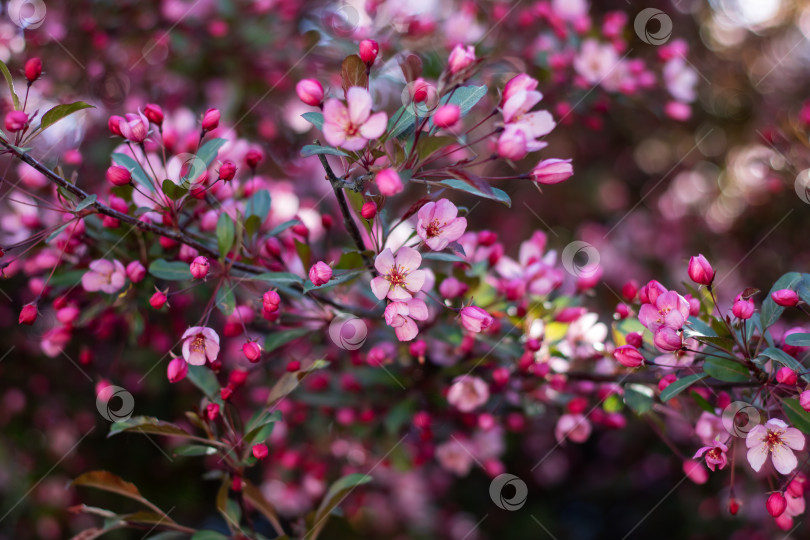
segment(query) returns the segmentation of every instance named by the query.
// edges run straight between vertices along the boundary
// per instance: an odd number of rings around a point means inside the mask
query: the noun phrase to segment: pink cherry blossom
[[[465,217],[457,217],[458,211],[457,207],[447,199],[440,199],[439,201],[426,203],[418,212],[417,233],[427,246],[436,251],[446,248],[449,243],[457,241],[463,234],[466,229],[467,221]]]
[[[479,333],[485,330],[491,326],[493,322],[493,317],[485,310],[477,306],[470,305],[461,309],[460,314],[461,325],[469,332]]]
[[[126,270],[122,263],[117,260],[96,259],[89,264],[89,269],[82,277],[82,285],[84,289],[89,292],[101,291],[110,294],[117,292],[123,287],[126,281]]]
[[[213,362],[218,356],[220,349],[220,337],[212,328],[195,326],[187,329],[181,338],[183,339],[182,350],[183,357],[190,365],[204,365],[208,361]]]
[[[386,324],[395,329],[395,333],[400,341],[409,341],[414,339],[418,334],[418,328],[414,320],[425,321],[428,317],[428,309],[426,305],[422,300],[416,299],[412,299],[405,302],[392,302],[386,308],[384,314]]]
[[[359,87],[350,87],[347,93],[347,105],[334,98],[327,100],[324,105],[324,123],[323,132],[327,143],[333,146],[339,146],[347,150],[354,151],[364,148],[369,140],[379,138],[385,131],[387,124],[387,115],[383,111],[371,115],[372,102],[370,94],[366,89]]]
[[[654,332],[663,326],[675,329],[681,328],[689,316],[690,310],[689,302],[679,294],[673,291],[668,291],[656,297],[654,304],[645,304],[640,308],[639,317],[640,322],[652,332]]]
[[[715,440],[711,446],[703,446],[697,451],[693,457],[693,459],[697,459],[705,454],[705,458],[708,468],[714,472],[716,467],[722,470],[726,465],[728,460],[726,454],[728,447],[722,442]]]
[[[448,61],[448,65],[451,73],[455,74],[467,67],[476,60],[474,46],[468,46],[465,48],[460,45],[456,45],[449,56]]]
[[[132,142],[139,143],[143,142],[149,134],[149,121],[144,114],[139,111],[138,114],[126,113],[126,119],[120,119],[118,125],[121,135],[126,139]]]
[[[487,383],[478,377],[470,375],[463,375],[456,378],[447,393],[447,399],[450,404],[462,412],[470,412],[486,403],[489,398],[489,389]]]
[[[805,445],[805,437],[798,429],[790,427],[780,419],[771,419],[763,425],[757,425],[747,434],[746,443],[748,449],[747,458],[753,470],[759,472],[770,453],[774,467],[779,473],[786,475],[792,472],[797,466],[797,459],[793,452],[803,450]]]
[[[397,251],[396,257],[388,247],[375,258],[375,268],[381,275],[370,280],[372,291],[377,298],[381,300],[387,297],[393,301],[406,301],[411,299],[413,294],[421,290],[426,278],[426,271],[418,269],[421,264],[422,257],[415,249],[404,246]]]

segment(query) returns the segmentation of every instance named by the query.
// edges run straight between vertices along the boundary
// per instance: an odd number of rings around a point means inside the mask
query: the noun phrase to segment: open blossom
[[[592,429],[589,421],[582,413],[577,414],[564,414],[558,420],[554,431],[556,440],[562,444],[566,439],[577,443],[581,443],[585,441],[589,438]]]
[[[125,118],[121,118],[118,123],[118,128],[122,137],[132,142],[139,143],[143,142],[147,137],[149,133],[149,121],[143,113],[139,112],[136,114],[127,113]]]
[[[723,469],[726,465],[728,460],[726,454],[728,447],[722,442],[715,440],[712,445],[702,447],[697,451],[693,457],[693,459],[697,459],[705,454],[706,463],[710,470],[715,471],[715,468]]]
[[[426,305],[422,300],[416,299],[412,299],[406,302],[392,302],[386,308],[384,314],[386,324],[395,329],[395,333],[400,341],[409,341],[415,338],[418,334],[418,328],[414,320],[425,321],[428,317],[428,309]]]
[[[397,252],[396,257],[388,247],[375,258],[375,268],[381,275],[371,280],[371,287],[375,296],[381,300],[387,297],[393,301],[405,301],[412,298],[412,294],[421,290],[426,278],[426,271],[418,269],[421,264],[422,256],[415,250],[404,245]]]
[[[599,316],[595,313],[586,313],[569,325],[566,334],[565,339],[558,344],[559,351],[570,358],[590,358],[599,353],[604,342],[608,334],[608,329],[606,325],[599,321]]]
[[[681,328],[690,315],[690,306],[688,301],[677,293],[673,291],[668,291],[656,297],[655,301],[648,304],[643,304],[639,312],[639,319],[642,324],[652,332],[656,332],[659,328],[663,326],[675,329]]]
[[[363,149],[369,140],[379,138],[385,131],[387,124],[387,115],[383,112],[371,114],[372,101],[369,93],[366,89],[359,87],[350,87],[346,95],[347,105],[334,98],[326,101],[324,105],[324,124],[323,131],[326,142],[333,146],[339,146],[347,150],[353,151]]]
[[[547,143],[537,139],[550,133],[556,125],[550,113],[545,110],[530,112],[533,107],[543,98],[542,94],[537,91],[518,90],[505,101],[502,108],[504,123],[504,130],[499,138],[498,147],[499,154],[504,158],[516,160],[525,156],[527,152],[533,152],[546,147]]]
[[[213,362],[217,358],[220,348],[220,340],[219,336],[213,329],[206,327],[189,327],[182,336],[183,341],[182,348],[183,357],[190,365],[204,365],[207,360]]]
[[[463,375],[456,378],[448,391],[447,396],[448,402],[462,412],[470,412],[482,405],[486,403],[489,398],[489,389],[487,383],[478,377],[470,375]]]
[[[447,199],[440,199],[439,201],[426,203],[418,212],[417,233],[427,246],[436,251],[446,248],[449,243],[457,241],[464,233],[468,224],[465,217],[457,217],[458,211],[457,207]]]
[[[82,285],[85,290],[89,292],[101,291],[110,294],[117,292],[124,286],[126,279],[126,270],[122,263],[117,260],[110,261],[105,259],[93,260],[89,265],[89,269],[82,277]]]
[[[461,477],[466,476],[472,467],[473,463],[472,452],[466,447],[473,447],[470,443],[459,437],[453,437],[448,441],[436,447],[436,459],[443,468]],[[464,442],[468,442],[465,446]]]
[[[748,449],[747,458],[751,466],[755,471],[759,472],[770,453],[774,467],[779,473],[786,475],[792,472],[797,466],[797,459],[793,452],[803,450],[805,445],[805,437],[798,429],[790,427],[784,422],[778,419],[771,419],[763,425],[757,425],[747,434],[746,443]]]

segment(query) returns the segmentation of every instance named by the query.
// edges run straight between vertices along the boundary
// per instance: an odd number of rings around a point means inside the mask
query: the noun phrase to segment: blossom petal
[[[85,273],[82,277],[82,286],[86,292],[95,292],[100,290],[106,284],[106,279],[100,274],[92,270]]]
[[[415,322],[411,319],[407,317],[404,317],[405,323],[397,328],[396,327],[395,333],[397,337],[400,341],[409,341],[415,338],[418,334],[418,328]]]
[[[805,436],[798,429],[794,428],[788,428],[782,435],[782,441],[789,447],[795,450],[799,451],[804,449],[805,443]]]
[[[772,449],[772,459],[774,466],[779,473],[786,475],[793,471],[798,466],[797,459],[792,450],[782,445],[775,445]]]
[[[190,365],[204,365],[206,362],[206,355],[201,351],[191,351],[186,359]]]
[[[427,306],[424,301],[417,299],[412,299],[408,304],[409,316],[414,319],[423,321],[428,319],[429,314]]]
[[[380,300],[384,299],[388,293],[390,288],[390,284],[383,276],[379,276],[372,279],[370,283],[371,288],[374,295]]]
[[[371,97],[368,91],[361,87],[350,87],[346,95],[348,107],[349,120],[356,126],[361,126],[369,117],[371,111],[372,103]]]
[[[375,267],[377,271],[381,274],[386,275],[390,274],[395,264],[395,260],[394,256],[392,252],[388,247],[376,257],[375,262]]]
[[[763,425],[759,424],[751,429],[748,433],[746,437],[746,446],[749,448],[763,444],[763,439],[767,433],[767,429]]]
[[[768,453],[768,447],[764,444],[760,444],[749,449],[747,456],[749,463],[754,471],[759,472],[766,460]]]
[[[422,258],[418,251],[405,245],[398,250],[396,257],[396,265],[400,267],[406,274],[418,269],[421,264]]]
[[[551,114],[547,110],[542,110],[526,114],[521,118],[520,123],[531,134],[532,138],[537,138],[548,134],[557,126]]]
[[[422,288],[424,284],[426,277],[426,272],[423,270],[417,270],[410,273],[406,279],[405,284],[405,288],[412,293],[419,292]]]
[[[440,234],[450,242],[455,241],[463,235],[467,226],[467,222],[466,218],[462,217],[460,218],[455,218],[442,228],[442,233]]]
[[[367,121],[359,127],[360,134],[366,139],[370,140],[379,138],[385,131],[387,127],[387,114],[384,112],[378,112],[369,117]]]
[[[412,296],[404,287],[400,286],[393,286],[388,290],[387,295],[389,299],[395,302],[404,302],[410,300]]]

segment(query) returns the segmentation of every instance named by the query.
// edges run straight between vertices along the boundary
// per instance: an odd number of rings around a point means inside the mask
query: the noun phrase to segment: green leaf
[[[232,287],[223,285],[217,290],[216,299],[216,306],[224,315],[229,316],[234,312],[236,306],[236,302]]]
[[[204,162],[206,168],[211,165],[216,158],[219,150],[228,140],[221,138],[216,138],[209,140],[203,144],[197,152],[196,156]]]
[[[787,335],[784,339],[786,344],[801,347],[810,347],[810,333],[796,333]]]
[[[331,485],[315,514],[315,522],[309,538],[316,538],[318,534],[325,524],[326,519],[333,509],[341,503],[351,491],[358,486],[368,483],[372,480],[372,477],[365,474],[355,473],[342,477]]]
[[[762,303],[761,312],[761,323],[766,329],[775,323],[781,316],[785,308],[776,304],[771,297],[771,294],[782,289],[790,289],[795,291],[802,280],[802,276],[797,272],[789,272],[780,277],[775,283]]]
[[[327,290],[352,280],[362,275],[365,271],[363,268],[359,270],[354,270],[348,271],[339,275],[334,275],[330,281],[320,286],[315,286],[309,279],[304,285],[304,292]]]
[[[705,373],[698,373],[681,378],[667,386],[662,392],[660,396],[661,401],[665,402],[676,396],[693,384],[709,376]]]
[[[219,217],[216,229],[216,233],[219,251],[222,257],[226,257],[233,245],[235,233],[235,226],[233,221],[229,215],[225,212],[222,212]]]
[[[0,70],[5,78],[8,85],[9,89],[13,102],[15,110],[21,110],[21,104],[19,99],[15,92],[14,87],[13,80],[9,70],[7,66],[4,62],[0,61]]]
[[[177,446],[173,451],[173,454],[179,456],[193,457],[211,455],[215,454],[217,451],[215,447],[196,444],[192,444],[188,445]]]
[[[639,415],[643,415],[651,410],[653,403],[653,390],[647,386],[639,384],[627,384],[624,388],[624,400],[626,405]]]
[[[761,351],[760,355],[771,359],[793,370],[804,380],[810,382],[810,374],[804,373],[807,369],[801,363],[792,356],[780,349],[773,347],[769,347]]]
[[[349,154],[336,148],[326,146],[314,145],[307,145],[302,148],[300,153],[301,157],[309,157],[315,155],[331,155],[343,157],[349,157]]]
[[[302,117],[318,129],[322,131],[324,124],[324,117],[322,113],[318,112],[308,112],[303,114],[302,113]]]
[[[702,396],[695,390],[691,390],[690,395],[692,398],[702,410],[714,415],[715,413],[715,408]]]
[[[277,235],[295,225],[299,223],[300,221],[296,219],[291,219],[277,226],[272,229],[267,234],[268,237],[273,237]]]
[[[108,438],[123,432],[133,432],[154,434],[187,437],[192,435],[180,427],[174,424],[160,420],[154,417],[142,416],[137,416],[125,420],[112,423],[108,434]]]
[[[474,187],[463,181],[456,179],[448,179],[437,182],[431,182],[431,184],[443,186],[452,189],[465,192],[476,196],[497,201],[511,208],[511,199],[504,191],[497,188],[491,188],[493,194],[488,194]]]
[[[111,472],[101,470],[86,472],[73,480],[72,484],[94,488],[118,494],[141,502],[145,500],[135,485],[124,480]]]
[[[192,276],[188,264],[178,261],[167,261],[163,259],[157,259],[150,264],[149,269],[150,274],[160,279],[172,281],[183,280],[191,280]]]
[[[448,262],[454,262],[469,263],[465,258],[458,255],[452,253],[440,252],[435,252],[431,251],[422,255],[422,259],[433,260]]]
[[[253,216],[259,217],[261,223],[265,220],[270,211],[271,205],[271,196],[268,190],[261,189],[254,193],[247,201],[245,209],[245,214],[246,218]]]
[[[73,103],[57,105],[46,112],[42,117],[38,130],[44,130],[64,118],[84,109],[96,107],[81,101],[78,101]]]
[[[162,191],[166,196],[175,201],[179,199],[188,192],[188,189],[175,183],[169,179],[165,179],[162,184]]]
[[[704,365],[705,372],[714,378],[726,382],[745,382],[750,380],[751,378],[748,368],[734,361],[727,359],[714,357],[706,358]]]
[[[220,385],[214,373],[208,368],[204,366],[189,365],[187,378],[210,399],[214,401],[220,401]]]
[[[249,279],[267,282],[272,285],[285,283],[286,284],[300,284],[304,281],[301,277],[291,273],[285,272],[267,272],[253,276]]]
[[[440,100],[442,105],[449,104],[454,104],[459,106],[462,118],[487,94],[487,86],[483,85],[481,86],[468,86],[460,87]],[[430,121],[431,128],[433,125],[433,117]]]
[[[87,208],[95,203],[97,199],[97,194],[91,194],[80,202],[74,209],[75,212],[78,212]]]
[[[798,399],[790,398],[788,399],[782,399],[782,403],[785,413],[793,426],[797,428],[804,433],[810,434],[810,414],[802,408]]]
[[[150,191],[154,191],[154,189],[148,175],[139,162],[126,154],[118,153],[113,153],[111,157],[114,163],[131,171],[132,177],[136,182]]]
[[[295,329],[283,330],[274,332],[268,335],[265,341],[263,349],[267,352],[271,352],[276,349],[300,337],[310,334],[312,330],[308,328],[297,328]]]
[[[322,369],[330,364],[323,360],[317,360],[306,368],[295,372],[285,372],[277,381],[271,390],[267,400],[267,406],[270,407],[296,389],[301,380],[314,370]]]

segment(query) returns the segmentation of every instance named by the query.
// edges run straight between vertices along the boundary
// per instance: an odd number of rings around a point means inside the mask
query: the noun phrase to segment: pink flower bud
[[[729,501],[728,509],[730,514],[732,515],[736,515],[739,511],[740,505],[737,499],[731,498]]]
[[[252,446],[252,453],[255,458],[259,460],[263,460],[267,457],[269,452],[266,444],[263,443]]]
[[[655,332],[654,339],[654,343],[659,350],[666,352],[670,352],[678,350],[683,346],[682,337],[675,329],[668,327],[661,327]]]
[[[771,297],[774,302],[778,305],[784,307],[793,307],[797,305],[799,301],[798,294],[794,291],[790,289],[782,289],[772,293]]]
[[[107,180],[112,184],[116,186],[121,186],[129,184],[131,180],[131,174],[129,170],[121,166],[113,165],[107,169],[106,176]]]
[[[245,158],[245,162],[250,168],[254,168],[262,161],[264,157],[260,149],[252,148],[247,151]]]
[[[688,304],[689,302],[690,315],[695,316],[699,316],[701,309],[701,304],[699,299],[692,297],[689,293],[683,297],[687,300]]]
[[[631,345],[625,345],[616,348],[613,353],[614,359],[624,366],[626,367],[635,368],[644,364],[644,357],[637,348]]]
[[[118,136],[122,136],[122,133],[120,129],[120,122],[125,121],[122,117],[115,115],[111,115],[108,120],[108,128],[110,132],[114,135]]]
[[[235,163],[230,160],[224,160],[221,165],[218,174],[218,178],[226,182],[232,180],[234,177],[237,169]]]
[[[359,55],[361,59],[367,66],[371,66],[375,61],[379,51],[379,46],[377,42],[373,40],[362,40],[359,45]]]
[[[807,478],[805,474],[799,471],[794,478],[789,484],[787,489],[787,493],[795,498],[803,497],[807,483]]]
[[[219,415],[220,410],[220,406],[215,403],[209,403],[206,408],[206,416],[209,421],[215,421]]]
[[[615,310],[615,314],[620,320],[627,318],[630,314],[631,311],[629,306],[624,303],[618,303]]]
[[[127,265],[126,270],[127,277],[134,283],[137,283],[143,280],[146,276],[147,271],[145,267],[138,261],[132,261]]]
[[[752,317],[754,310],[754,302],[750,299],[743,299],[741,295],[737,295],[737,296],[732,307],[732,314],[739,319],[745,320]]]
[[[157,125],[160,126],[162,125],[164,118],[164,114],[160,106],[156,104],[147,104],[144,109],[144,115],[148,120]]]
[[[434,93],[434,88],[428,83],[421,78],[418,78],[412,83],[410,88],[411,98],[415,103],[421,103],[427,100],[430,94]]]
[[[318,106],[323,102],[324,94],[323,88],[320,82],[314,79],[303,79],[296,84],[296,92],[300,100],[304,103],[311,106]]]
[[[321,223],[325,230],[326,229],[330,229],[333,227],[334,223],[334,218],[329,214],[323,214],[321,217]]]
[[[220,396],[223,401],[227,401],[232,397],[234,390],[235,389],[231,386],[230,385],[220,388]]]
[[[185,378],[188,372],[188,364],[181,356],[173,359],[169,362],[167,369],[167,377],[170,383],[175,383],[180,381]]]
[[[683,471],[688,478],[696,484],[700,485],[706,483],[708,480],[708,469],[698,462],[690,460],[685,460],[683,463]]]
[[[787,506],[787,501],[785,497],[779,492],[774,492],[768,497],[766,504],[766,508],[769,514],[775,518],[776,518],[783,514]]]
[[[271,313],[277,311],[279,307],[281,300],[280,296],[277,292],[273,290],[269,290],[262,296],[263,309]]]
[[[472,332],[479,333],[485,330],[491,326],[493,322],[493,318],[488,312],[481,308],[476,306],[467,306],[461,310],[460,315],[462,325],[467,331]]]
[[[374,219],[377,213],[377,205],[373,201],[369,201],[364,203],[361,209],[361,215],[364,219],[369,220]]]
[[[663,390],[667,388],[670,384],[674,383],[677,379],[675,374],[670,373],[666,375],[660,379],[658,385],[659,391],[663,392]]]
[[[427,350],[427,343],[423,340],[416,340],[409,345],[409,353],[413,356],[421,358],[426,354]]]
[[[152,307],[156,309],[160,309],[167,303],[167,298],[165,293],[161,291],[156,291],[150,298],[149,302]]]
[[[242,349],[245,356],[251,363],[257,363],[261,358],[261,346],[256,342],[251,341],[244,343]]]
[[[8,132],[17,132],[27,127],[28,123],[28,115],[22,111],[10,111],[5,118],[5,127]]]
[[[638,284],[634,280],[630,280],[623,285],[621,291],[622,295],[626,301],[631,302],[635,299],[638,293]]]
[[[637,348],[641,347],[643,342],[643,338],[641,334],[636,332],[631,332],[626,335],[626,340],[627,344]]]
[[[332,277],[332,268],[323,261],[318,261],[309,269],[309,280],[316,286],[320,286],[329,282]]]
[[[667,289],[656,280],[652,280],[639,290],[639,298],[642,304],[648,303],[651,304],[655,304],[658,296],[667,292]]]
[[[712,267],[706,258],[701,253],[697,256],[691,256],[688,267],[688,274],[690,278],[694,282],[701,285],[711,285],[714,279],[715,273]]]
[[[465,49],[460,45],[456,45],[452,51],[448,59],[448,66],[451,74],[455,74],[459,72],[470,65],[476,60],[474,46],[469,46]]]
[[[403,186],[399,174],[394,170],[389,168],[381,171],[376,175],[376,182],[382,195],[389,196],[395,195],[403,191]]]
[[[558,322],[566,323],[570,323],[575,321],[585,314],[587,311],[587,309],[583,307],[578,307],[573,306],[569,307],[566,307],[562,309],[555,315],[554,320]]]
[[[801,393],[799,399],[801,407],[806,411],[810,412],[810,390],[806,390]]]
[[[433,121],[436,126],[440,128],[453,128],[458,122],[461,115],[461,111],[458,105],[452,104],[447,104],[439,107],[436,111],[433,117]]]
[[[778,383],[792,386],[797,383],[797,374],[791,369],[787,367],[782,367],[777,371],[776,375],[776,379]]]
[[[210,266],[209,262],[207,258],[203,256],[199,256],[194,259],[190,265],[190,271],[194,279],[202,279],[206,277],[209,271]]]
[[[467,284],[454,277],[449,277],[442,281],[439,287],[439,291],[443,298],[453,299],[465,294],[469,288]]]
[[[569,178],[573,175],[573,169],[570,158],[566,160],[552,158],[541,161],[531,172],[531,179],[541,184],[557,184]]]
[[[217,128],[219,124],[221,114],[219,110],[214,108],[210,108],[204,113],[201,125],[203,130],[207,131],[211,131]]]
[[[35,81],[41,76],[42,70],[42,61],[37,57],[33,57],[27,61],[24,67],[24,71],[26,79],[31,83]]]
[[[37,318],[38,314],[37,304],[34,303],[30,303],[23,306],[18,319],[18,324],[33,325]]]

